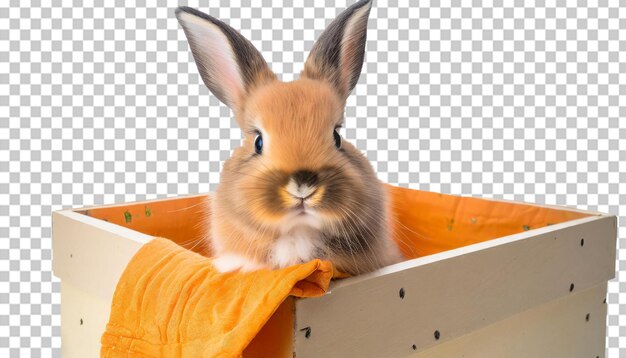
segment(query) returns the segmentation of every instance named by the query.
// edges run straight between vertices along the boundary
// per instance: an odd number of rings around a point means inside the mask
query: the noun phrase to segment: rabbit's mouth
[[[288,212],[278,224],[279,231],[284,233],[290,230],[295,227],[304,226],[312,228],[317,230],[321,229],[322,225],[322,218],[314,210],[306,206],[300,210],[295,208]]]
[[[304,197],[298,196],[294,196],[294,199],[296,199],[297,203],[294,208],[295,211],[300,215],[306,214],[306,210],[308,207],[309,209],[311,204],[309,199],[313,197],[313,195],[317,192],[317,188],[312,191],[311,193]]]
[[[294,216],[299,217],[308,215],[312,215],[312,211],[311,208],[302,201],[294,207],[291,211],[291,214]]]
[[[304,202],[304,199],[301,199],[300,203],[298,203],[294,209],[298,214],[299,215],[301,215],[306,214],[306,210]]]

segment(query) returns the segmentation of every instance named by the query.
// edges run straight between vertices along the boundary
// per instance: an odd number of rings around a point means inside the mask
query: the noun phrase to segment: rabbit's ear
[[[275,79],[276,77],[256,48],[238,32],[226,24],[204,13],[189,7],[179,7],[176,11],[176,16],[183,28],[200,74],[204,82],[211,92],[221,101],[236,112],[240,110],[246,94],[255,87]]]
[[[334,86],[344,101],[356,84],[360,74],[364,58],[368,17],[373,0],[362,0],[352,5],[338,16],[327,28],[313,46],[301,75],[308,78],[327,81]]]

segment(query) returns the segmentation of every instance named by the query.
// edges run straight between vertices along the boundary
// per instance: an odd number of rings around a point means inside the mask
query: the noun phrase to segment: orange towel
[[[290,295],[300,297],[310,297],[322,295],[326,291],[333,276],[333,267],[328,261],[317,260],[276,271],[265,270],[249,273],[235,273],[221,274],[215,271],[208,258],[184,249],[167,239],[157,238],[142,247],[129,263],[122,276],[114,294],[109,323],[102,337],[101,357],[238,357],[284,300]]]

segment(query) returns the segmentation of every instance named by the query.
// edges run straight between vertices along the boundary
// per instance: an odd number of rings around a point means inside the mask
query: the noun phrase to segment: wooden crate
[[[615,275],[617,220],[615,216],[566,208],[458,197],[458,205],[470,200],[498,209],[506,205],[532,214],[536,208],[562,216],[564,221],[537,228],[525,227],[518,232],[476,243],[466,242],[464,246],[409,260],[366,275],[335,281],[325,296],[312,299],[287,299],[244,353],[248,356],[299,357],[603,357],[605,352],[607,281]],[[111,299],[117,282],[126,265],[141,246],[156,236],[166,237],[182,244],[192,236],[201,236],[206,230],[206,209],[210,195],[199,195],[186,197],[85,209],[53,212],[53,267],[55,275],[61,278],[62,310],[62,348],[64,357],[93,357],[99,354],[100,338],[109,316]],[[174,220],[151,220],[152,215],[159,213]],[[269,346],[265,339],[270,336],[282,338]],[[429,216],[428,221],[446,217],[443,213],[438,216]],[[417,216],[404,216],[406,225]],[[501,221],[493,225],[510,225]]]

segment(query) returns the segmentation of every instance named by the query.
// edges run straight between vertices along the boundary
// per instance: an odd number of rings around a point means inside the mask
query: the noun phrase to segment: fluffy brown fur
[[[256,50],[251,54],[251,44],[235,31],[227,30],[227,39],[232,49],[230,65],[238,67],[241,78],[221,79],[219,69],[205,67],[215,63],[207,51],[193,50],[202,43],[188,22],[197,20],[178,16],[188,36],[195,40],[189,42],[203,75],[211,75],[210,79],[203,78],[209,87],[228,81],[243,84],[244,88],[235,88],[234,92],[246,94],[238,97],[221,88],[217,90],[224,98],[239,98],[230,104],[244,135],[242,144],[225,163],[212,205],[211,228],[211,244],[216,255],[237,255],[260,267],[278,267],[314,257],[332,260],[339,270],[352,274],[364,273],[400,260],[399,251],[390,238],[387,196],[383,185],[377,178],[369,162],[352,144],[342,139],[340,148],[336,146],[334,131],[342,125],[345,100],[357,81],[363,58],[367,17],[371,3],[363,0],[347,10],[333,22],[314,47],[300,79],[287,83],[277,81]],[[294,257],[294,261],[279,258],[277,246],[280,240],[288,240],[285,247],[308,254]],[[178,15],[182,11],[197,16],[222,30],[229,26],[195,10],[180,9]],[[288,187],[295,182],[310,190],[311,194],[305,198],[294,196]],[[262,153],[255,153],[255,139],[260,134],[264,140]],[[235,53],[242,47],[255,61],[244,61]],[[299,204],[307,208],[300,215]],[[307,247],[299,251],[293,247]]]

